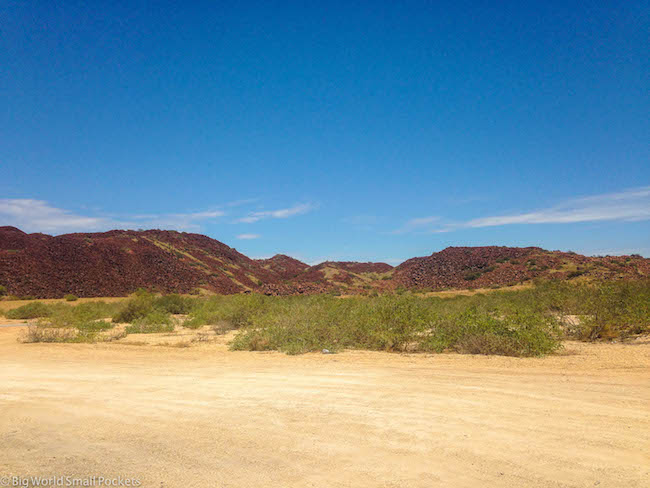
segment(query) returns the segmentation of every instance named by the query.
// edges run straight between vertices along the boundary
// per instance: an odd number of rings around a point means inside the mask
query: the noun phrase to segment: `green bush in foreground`
[[[76,295],[72,294],[66,294],[64,297],[65,300],[69,302],[75,301],[79,299],[78,298]]]

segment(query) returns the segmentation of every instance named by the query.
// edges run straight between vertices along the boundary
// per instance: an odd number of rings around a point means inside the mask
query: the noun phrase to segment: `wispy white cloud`
[[[131,228],[152,228],[169,229],[187,231],[197,231],[201,230],[203,224],[213,221],[227,214],[223,211],[219,210],[209,210],[205,211],[185,213],[175,213],[155,215],[151,215],[134,222],[129,222]]]
[[[240,234],[236,236],[237,239],[244,240],[251,240],[260,238],[262,236],[259,234]]]
[[[466,228],[480,228],[510,225],[541,224],[560,224],[605,221],[622,221],[626,222],[650,220],[650,186],[625,190],[620,192],[571,199],[552,207],[529,212],[475,218],[464,222],[445,222],[437,217],[428,217],[411,219],[392,233],[399,234],[417,231],[432,233],[441,233]]]
[[[29,199],[0,199],[0,225],[12,225],[28,232],[62,233],[69,232],[96,231],[117,228],[158,228],[182,230],[200,230],[201,224],[218,218],[225,215],[224,211],[216,209],[186,213],[152,214],[127,216],[122,218],[102,216],[90,216],[55,207],[43,200]]]
[[[70,231],[89,230],[97,230],[109,226],[112,220],[102,217],[93,217],[85,216],[51,206],[46,201],[31,199],[0,199],[0,223],[17,227],[29,232],[56,232],[62,230]]]
[[[252,223],[271,218],[276,219],[285,219],[294,216],[305,214],[316,208],[312,203],[303,203],[295,205],[292,207],[276,210],[252,212],[248,215],[237,220],[237,222],[246,223]]]
[[[247,205],[254,203],[260,200],[258,199],[260,198],[249,198],[247,199],[242,199],[229,202],[226,203],[220,206],[224,207],[235,207]]]
[[[554,224],[605,221],[637,221],[650,219],[650,186],[626,190],[621,192],[599,195],[590,197],[573,199],[553,207],[532,212],[517,214],[486,217],[473,219],[460,226],[474,228],[520,224]]]
[[[402,234],[424,229],[429,228],[434,224],[439,223],[441,217],[435,216],[430,216],[428,217],[414,218],[409,220],[401,227],[393,231],[393,234]]]

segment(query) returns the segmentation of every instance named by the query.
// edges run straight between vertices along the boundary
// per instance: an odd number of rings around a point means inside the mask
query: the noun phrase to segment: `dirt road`
[[[134,477],[149,487],[650,487],[650,343],[644,340],[632,345],[590,345],[569,343],[563,355],[540,359],[524,359],[446,355],[403,355],[363,352],[292,357],[274,353],[226,352],[224,344],[206,344],[184,349],[158,346],[18,344],[19,327],[0,328],[0,475],[90,475]]]

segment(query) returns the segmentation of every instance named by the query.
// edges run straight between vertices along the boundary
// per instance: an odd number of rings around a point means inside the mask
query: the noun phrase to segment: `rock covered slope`
[[[535,247],[520,248],[489,246],[485,247],[450,247],[429,256],[409,259],[394,269],[393,280],[396,286],[419,289],[426,288],[437,290],[448,288],[475,288],[512,285],[537,278],[560,279],[571,279],[579,277],[612,279],[641,278],[650,276],[650,260],[639,256],[621,256],[589,257],[570,252],[550,251]]]
[[[276,275],[253,260],[220,242],[202,235],[165,231],[112,231],[103,233],[73,234],[54,237],[41,234],[27,234],[13,227],[1,227],[0,232],[0,284],[4,285],[9,293],[20,296],[31,295],[42,298],[63,296],[66,292],[82,296],[118,296],[130,293],[140,287],[155,289],[164,292],[187,292],[200,287],[220,293],[235,293],[258,287],[260,283],[277,280]]]
[[[261,290],[265,293],[271,295],[284,295],[335,292],[349,294],[360,293],[370,289],[381,291],[391,288],[390,279],[393,267],[385,263],[335,262],[328,261],[314,266],[308,266],[288,280],[278,283],[265,284]]]
[[[0,227],[0,283],[10,295],[44,298],[57,298],[69,293],[85,297],[126,295],[141,287],[167,293],[187,293],[199,288],[212,292],[226,294],[254,291],[277,295],[327,292],[339,286],[350,292],[358,291],[372,281],[372,272],[392,270],[389,265],[378,263],[326,263],[312,267],[286,255],[277,255],[267,260],[253,260],[225,244],[203,235],[162,230],[130,231],[117,230],[101,233],[78,233],[53,237],[43,234],[27,234],[15,227]]]
[[[278,254],[268,259],[258,259],[257,262],[267,269],[276,274],[281,280],[289,280],[297,276],[309,268],[309,265],[291,257],[282,254]]]
[[[269,259],[253,260],[225,244],[204,235],[158,230],[68,234],[54,237],[42,234],[27,234],[14,227],[0,227],[0,283],[10,295],[55,298],[71,293],[80,296],[123,296],[141,287],[162,292],[188,293],[198,288],[217,293],[229,294],[253,291],[273,295],[305,294],[331,292],[346,294],[389,291],[400,287],[414,289],[472,288],[506,286],[541,277],[553,279],[572,279],[577,277],[618,279],[650,277],[650,260],[639,256],[601,257],[587,257],[572,253],[544,250],[536,247],[520,248],[498,247],[452,247],[425,257],[409,259],[395,268],[385,263],[327,262],[312,266],[285,255],[277,255]]]

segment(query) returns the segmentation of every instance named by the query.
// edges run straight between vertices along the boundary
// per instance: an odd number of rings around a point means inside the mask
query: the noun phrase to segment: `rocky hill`
[[[397,288],[422,289],[472,288],[506,286],[541,277],[553,279],[598,278],[619,279],[650,277],[650,260],[640,256],[588,257],[569,252],[549,251],[534,247],[522,248],[496,247],[452,247],[425,257],[409,259],[395,268],[385,263],[326,262],[311,266],[285,255],[277,255],[270,259],[254,260],[218,241],[203,235],[160,230],[132,231],[117,230],[101,233],[83,233],[63,235],[54,237],[42,234],[27,234],[14,227],[0,227],[0,283],[10,295],[55,298],[70,293],[80,296],[124,296],[141,287],[162,292],[188,293],[201,288],[209,292],[228,294],[254,291],[272,295],[308,294],[328,292],[347,294],[390,291]]]
[[[520,248],[490,246],[486,247],[450,247],[429,256],[409,259],[394,269],[393,280],[396,285],[408,288],[437,290],[449,288],[476,288],[511,285],[531,280],[539,277],[551,279],[596,278],[616,279],[625,278],[639,278],[650,276],[650,260],[639,256],[621,256],[589,257],[570,252],[548,251],[535,247]]]
[[[328,261],[304,269],[289,280],[279,283],[268,284],[263,287],[264,292],[271,295],[305,294],[312,293],[337,292],[343,294],[349,294],[360,293],[370,289],[381,291],[391,288],[390,277],[393,267],[385,263],[335,262]]]
[[[283,280],[289,280],[296,277],[310,267],[310,266],[294,258],[282,254],[278,254],[268,259],[261,259],[255,260],[263,267],[274,273]]]
[[[27,234],[13,227],[0,227],[0,283],[7,288],[8,293],[19,296],[30,295],[42,298],[62,296],[71,293],[81,296],[118,296],[128,294],[141,287],[167,292],[187,293],[196,288],[203,288],[219,293],[235,293],[258,288],[261,283],[278,281],[278,276],[255,261],[220,242],[202,235],[167,231],[112,231],[103,233],[73,234],[54,237],[41,234]]]

